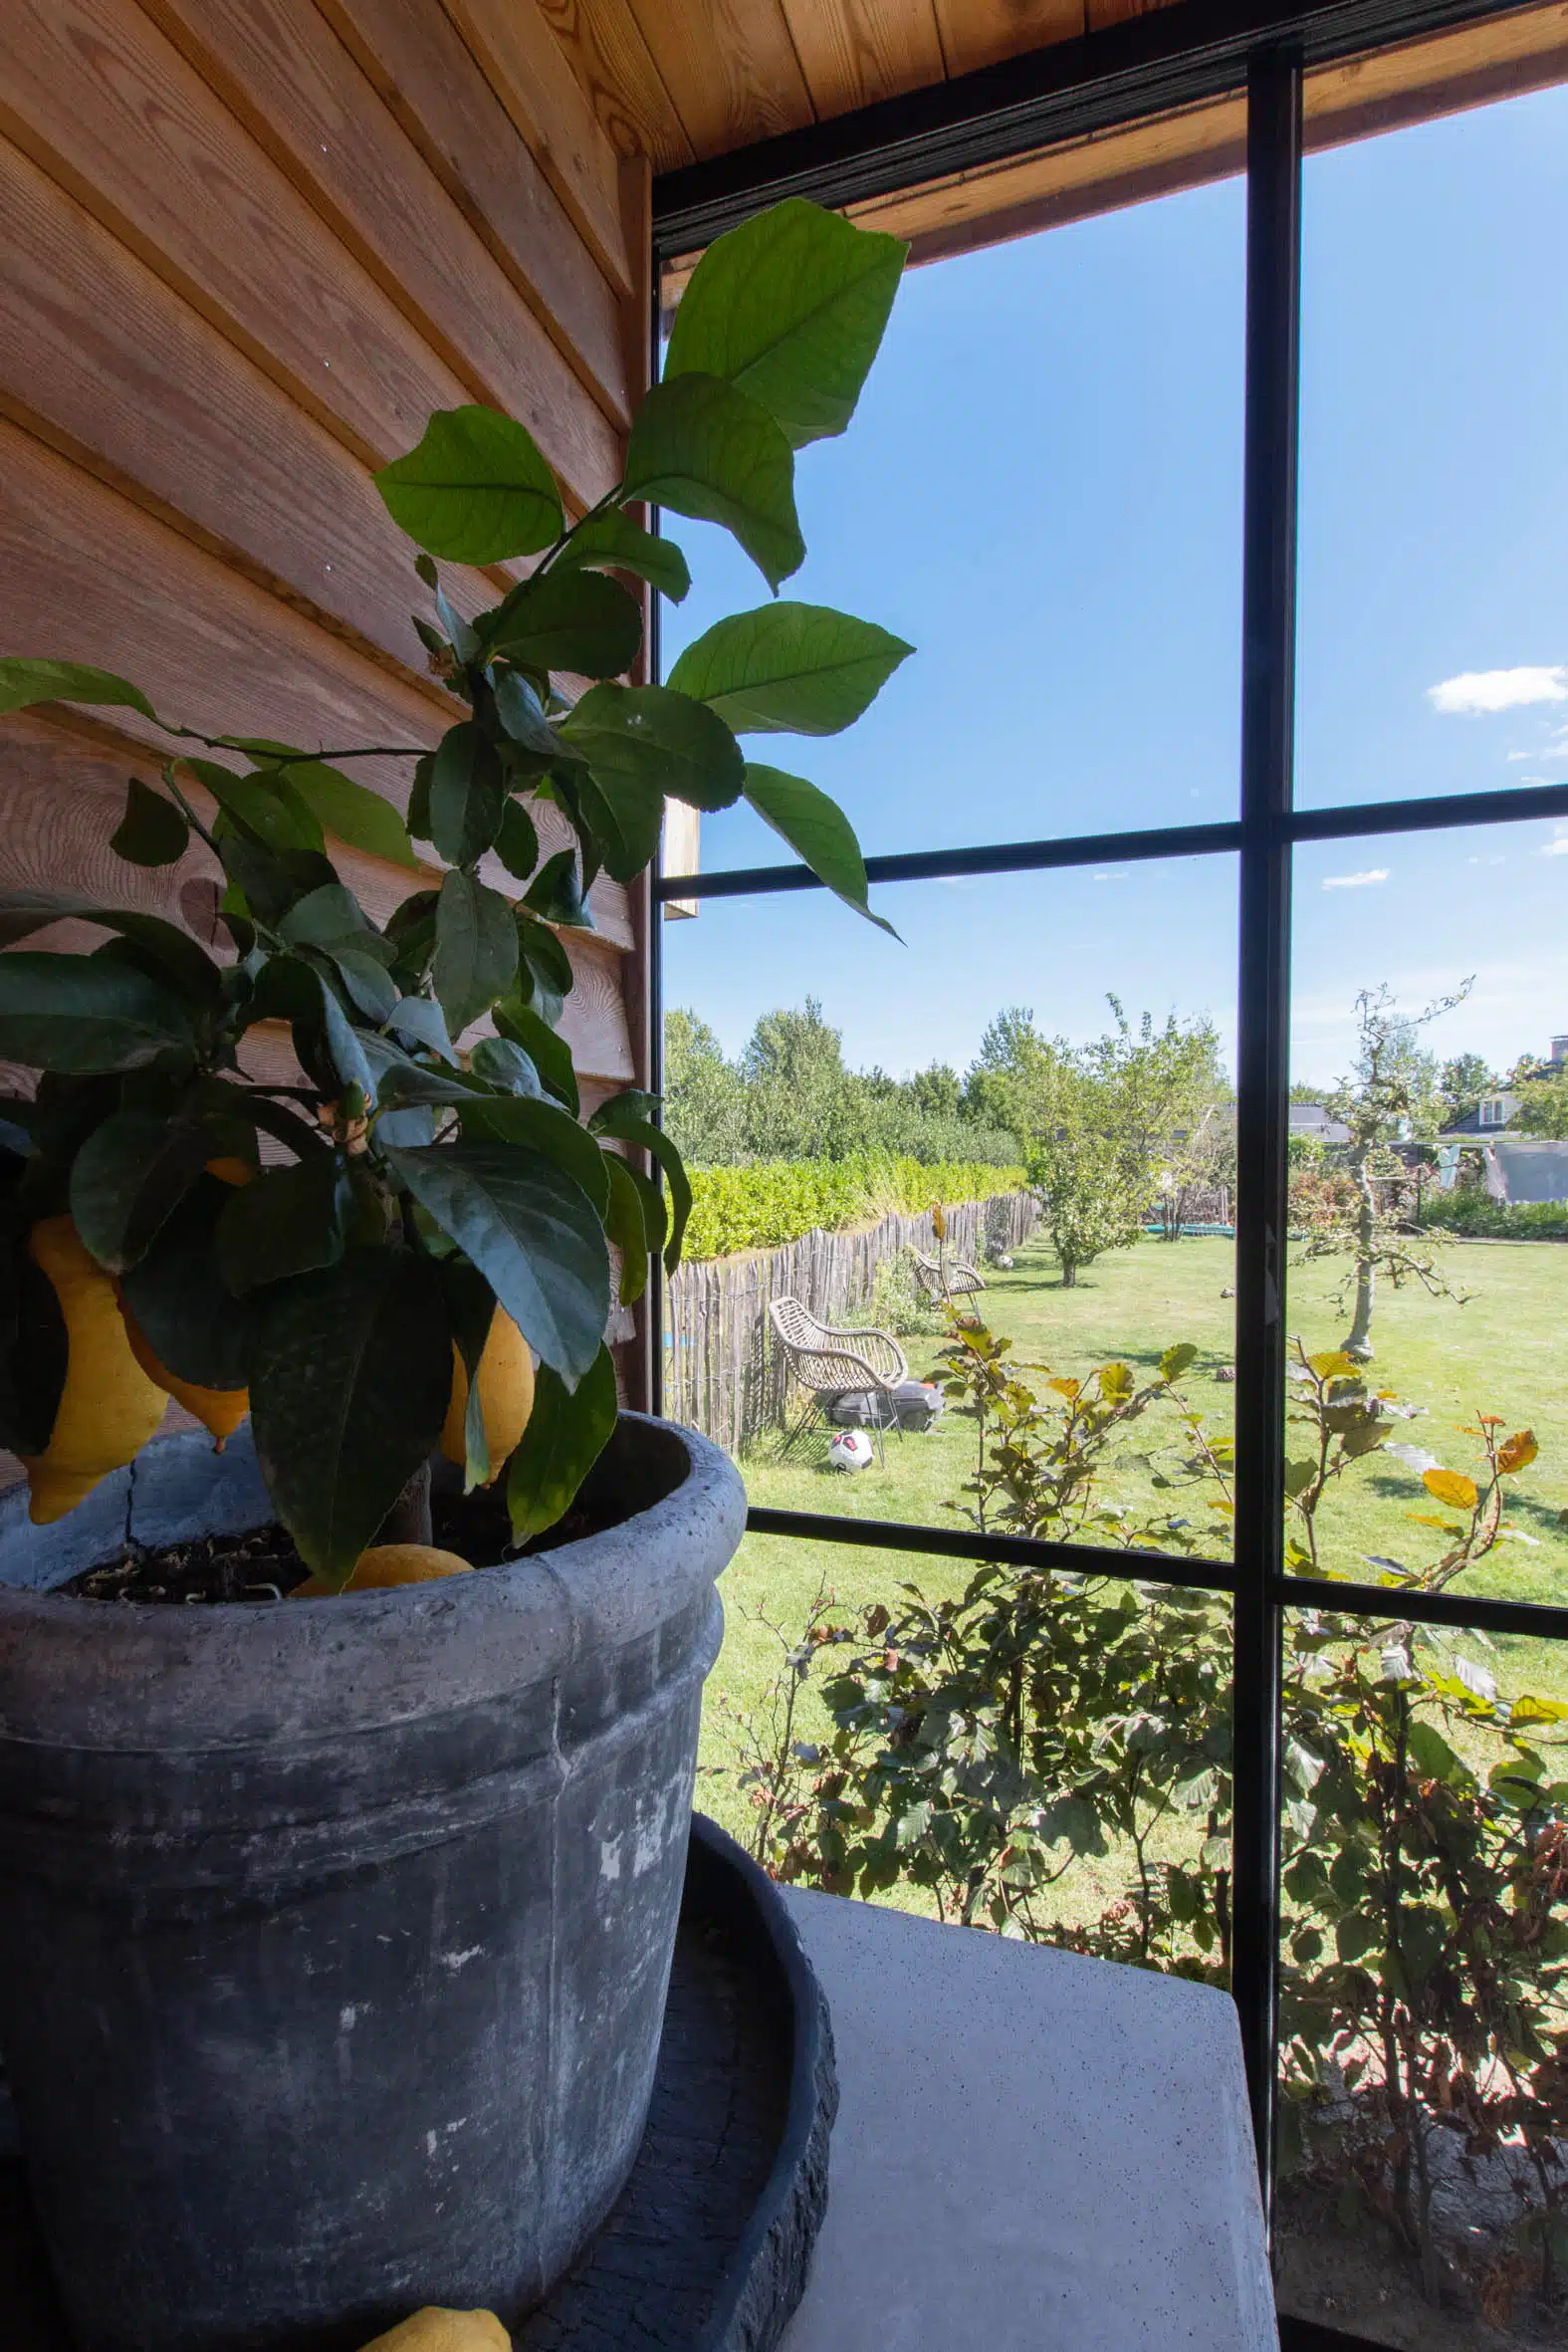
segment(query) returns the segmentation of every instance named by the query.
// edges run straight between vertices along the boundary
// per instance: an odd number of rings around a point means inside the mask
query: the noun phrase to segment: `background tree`
[[[683,1157],[697,1165],[731,1164],[745,1155],[745,1086],[739,1069],[726,1058],[716,1033],[690,1009],[673,1008],[665,1016],[663,1123]]]
[[[1443,1065],[1438,1086],[1438,1100],[1442,1126],[1452,1127],[1475,1112],[1482,1096],[1496,1090],[1496,1079],[1482,1057],[1470,1052],[1451,1059]]]
[[[1537,1065],[1536,1072],[1517,1085],[1519,1106],[1510,1122],[1513,1130],[1524,1135],[1551,1140],[1568,1140],[1568,1074],[1558,1065]]]

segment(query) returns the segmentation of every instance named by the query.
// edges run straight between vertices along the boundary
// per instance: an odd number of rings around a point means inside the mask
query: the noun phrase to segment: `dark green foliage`
[[[724,524],[776,585],[803,560],[793,484],[794,446],[845,423],[885,324],[904,250],[804,203],[751,224],[693,275],[676,342],[687,356],[640,403],[621,480],[575,525],[528,429],[478,404],[433,415],[417,446],[375,476],[388,510],[418,546],[414,570],[430,607],[414,624],[452,716],[436,746],[314,747],[164,724],[135,686],[105,671],[51,661],[0,660],[0,711],[57,700],[131,707],[176,739],[159,788],[133,782],[113,846],[132,864],[169,865],[194,837],[222,862],[230,957],[215,960],[176,924],[56,892],[0,895],[0,948],[68,916],[111,935],[95,955],[0,954],[0,1056],[43,1072],[36,1104],[16,1104],[0,1132],[0,1413],[7,1436],[40,1451],[58,1403],[57,1355],[25,1252],[28,1225],[67,1207],[168,1369],[203,1386],[251,1389],[259,1452],[275,1505],[318,1573],[338,1583],[440,1432],[450,1393],[454,1339],[470,1363],[499,1301],[540,1356],[539,1407],[508,1484],[519,1535],[554,1524],[614,1423],[615,1377],[604,1345],[613,1235],[627,1301],[645,1286],[652,1252],[676,1264],[692,1198],[680,1154],[645,1094],[614,1097],[581,1127],[571,1051],[560,1029],[574,971],[559,931],[591,927],[587,896],[601,872],[630,883],[655,855],[667,799],[719,811],[748,785],[736,724],[821,734],[850,722],[909,649],[874,625],[816,607],[770,607],[705,640],[703,693],[638,682],[644,607],[627,579],[685,594],[686,559],[634,519],[643,501]],[[810,784],[784,777],[753,794],[820,876],[868,915],[861,857],[846,820]],[[412,870],[416,837],[449,868],[377,923],[336,873],[329,839]],[[444,591],[437,561],[483,567],[538,559],[491,608],[469,614]],[[263,1088],[242,1074],[248,1030],[288,1023],[302,1082]],[[407,761],[408,820],[345,768],[364,758]],[[256,1170],[263,1140],[290,1156],[238,1189],[203,1171],[219,1157]],[[506,1468],[485,1462],[477,1408],[466,1435],[470,1481]],[[495,1031],[463,1058],[452,1042],[488,1018]],[[498,867],[525,887],[517,904],[495,886]],[[217,805],[204,821],[189,788]]]

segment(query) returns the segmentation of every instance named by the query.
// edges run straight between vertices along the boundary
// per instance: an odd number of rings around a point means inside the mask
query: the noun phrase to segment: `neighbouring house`
[[[1332,1117],[1323,1103],[1291,1103],[1289,1110],[1289,1131],[1292,1136],[1301,1135],[1322,1143],[1337,1144],[1349,1141],[1350,1130],[1345,1123]]]
[[[1474,1109],[1447,1125],[1442,1132],[1442,1140],[1501,1133],[1506,1129],[1519,1108],[1521,1098],[1512,1092],[1502,1091],[1481,1097]]]

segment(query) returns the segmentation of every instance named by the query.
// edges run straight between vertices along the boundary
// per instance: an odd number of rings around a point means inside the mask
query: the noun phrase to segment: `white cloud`
[[[1492,854],[1487,856],[1472,855],[1467,858],[1467,863],[1473,866],[1499,866],[1506,861],[1505,856],[1500,854]]]
[[[1438,713],[1483,715],[1532,704],[1568,701],[1568,665],[1525,665],[1512,668],[1461,673],[1428,689],[1428,696]]]
[[[1383,883],[1389,878],[1390,869],[1368,869],[1349,874],[1324,878],[1321,887],[1326,890],[1366,887]]]
[[[1568,833],[1560,833],[1559,835],[1543,845],[1538,853],[1544,856],[1557,856],[1568,855]]]

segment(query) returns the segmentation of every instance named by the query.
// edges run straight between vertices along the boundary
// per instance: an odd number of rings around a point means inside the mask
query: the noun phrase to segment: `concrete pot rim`
[[[0,1582],[0,1739],[104,1751],[246,1749],[357,1732],[484,1705],[594,1653],[618,1650],[703,1600],[745,1531],[746,1494],[731,1459],[699,1433],[651,1416],[622,1412],[612,1441],[630,1481],[663,1490],[618,1524],[550,1551],[425,1585],[316,1599],[308,1603],[242,1602],[218,1607],[99,1602]],[[0,1569],[8,1539],[0,1519]],[[243,1457],[227,1475],[247,1476]]]

